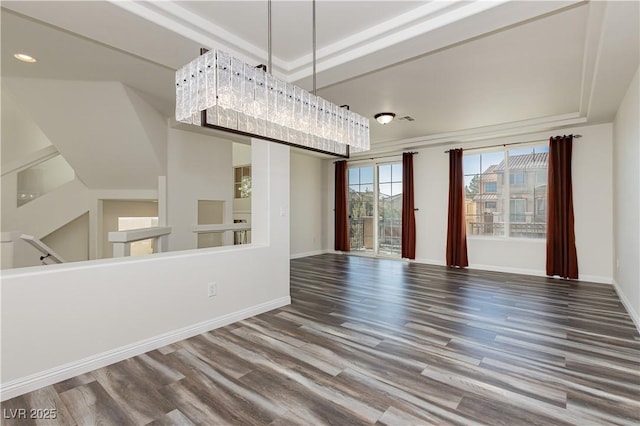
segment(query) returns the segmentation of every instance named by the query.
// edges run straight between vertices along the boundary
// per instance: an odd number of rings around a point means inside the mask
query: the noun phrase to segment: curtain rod
[[[510,143],[492,145],[479,147],[475,147],[466,149],[463,149],[463,151],[468,151],[482,149],[497,147],[503,147],[522,144],[526,144],[536,142],[544,142],[548,140],[546,139],[541,139],[537,140],[533,140]],[[578,139],[582,137],[582,135],[578,134],[574,135],[573,136],[574,139]],[[451,150],[447,150],[443,152],[448,154]]]
[[[356,158],[348,160],[344,160],[348,162],[354,161],[352,162],[359,161],[372,160],[384,158],[397,157],[405,153],[417,155],[420,152],[402,152],[402,153],[391,155],[382,156],[366,158]],[[333,162],[341,161],[342,160],[337,160]]]

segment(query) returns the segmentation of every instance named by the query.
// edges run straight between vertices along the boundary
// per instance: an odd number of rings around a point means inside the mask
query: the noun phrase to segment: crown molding
[[[467,143],[507,137],[524,135],[533,133],[553,130],[587,123],[587,118],[576,112],[566,114],[505,123],[457,131],[442,133],[407,139],[394,141],[378,142],[372,145],[371,150],[365,153],[352,155],[355,160],[360,156],[368,157],[372,154],[379,154],[398,151],[398,150],[417,149],[436,146],[447,145],[454,143]]]

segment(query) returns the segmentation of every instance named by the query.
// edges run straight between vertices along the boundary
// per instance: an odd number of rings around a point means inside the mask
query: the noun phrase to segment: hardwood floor
[[[291,305],[3,402],[3,424],[36,424],[35,420],[7,419],[12,410],[57,408],[57,418],[41,424],[186,425],[196,424],[271,425],[421,425],[425,424],[504,425],[638,425],[640,421],[640,337],[611,286],[498,273],[460,270],[395,261],[329,254],[291,261]]]

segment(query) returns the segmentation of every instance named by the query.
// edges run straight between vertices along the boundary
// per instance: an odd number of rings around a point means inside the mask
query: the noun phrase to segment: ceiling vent
[[[402,120],[409,121],[411,122],[416,120],[412,117],[408,115],[405,115],[407,116],[403,116],[396,119],[398,120]]]

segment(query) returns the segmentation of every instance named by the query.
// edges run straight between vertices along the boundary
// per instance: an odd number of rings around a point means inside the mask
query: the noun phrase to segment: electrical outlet
[[[210,282],[212,283],[208,283],[208,288],[207,286],[208,292],[208,297],[211,297],[216,296],[217,292],[217,284],[214,282]]]

